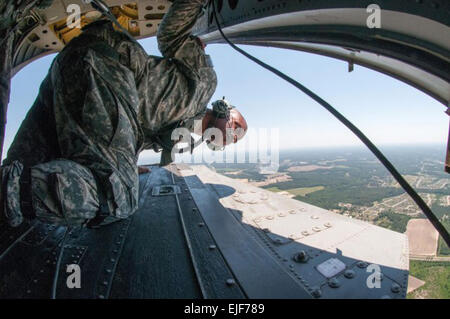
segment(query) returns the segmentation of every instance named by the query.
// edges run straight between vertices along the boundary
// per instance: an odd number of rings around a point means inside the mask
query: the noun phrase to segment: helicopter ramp
[[[128,219],[95,229],[79,228],[68,230],[64,227],[34,222],[25,223],[14,230],[3,225],[0,234],[0,298],[50,298],[52,294],[57,298],[242,298],[402,298],[406,297],[408,274],[408,245],[406,236],[360,221],[352,219],[222,176],[203,166],[172,165],[165,168],[151,166],[152,172],[140,176],[140,209]],[[81,270],[81,284],[79,288],[68,288],[68,265],[76,265]],[[62,257],[58,268],[58,256]]]

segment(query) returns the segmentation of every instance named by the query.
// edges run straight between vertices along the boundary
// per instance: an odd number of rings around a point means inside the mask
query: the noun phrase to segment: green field
[[[273,187],[269,188],[266,189],[273,192],[277,192],[286,191],[294,195],[295,196],[300,196],[304,197],[308,194],[312,193],[325,189],[325,187],[323,186],[318,186],[314,187],[295,188],[289,189],[281,189],[277,187]]]
[[[425,281],[425,285],[408,294],[406,298],[410,299],[422,298],[431,299],[450,299],[450,262],[438,262],[418,261],[410,260],[410,275]]]
[[[450,256],[450,249],[445,242],[441,236],[439,237],[438,248],[438,256]],[[450,222],[447,218],[447,220],[441,220],[442,223],[447,230],[450,230]]]
[[[378,214],[378,216],[374,219],[374,223],[379,226],[385,228],[390,229],[397,232],[404,233],[406,230],[408,221],[412,218],[411,217],[406,215],[398,214],[391,211],[386,211]]]

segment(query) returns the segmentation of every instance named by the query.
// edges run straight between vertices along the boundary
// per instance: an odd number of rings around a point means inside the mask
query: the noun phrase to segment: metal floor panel
[[[226,259],[241,286],[249,298],[283,298],[287,299],[300,298],[311,298],[311,296],[304,287],[295,281],[293,276],[279,265],[277,261],[251,236],[226,208],[225,209],[196,175],[185,176],[186,182],[199,209],[220,250]]]
[[[282,271],[289,273],[293,282],[301,286],[315,298],[406,298],[408,271],[408,245],[406,236],[359,220],[353,219],[256,187],[216,173],[204,166],[195,165],[188,169],[180,169],[180,174],[192,183],[193,195],[198,190],[198,198],[202,202],[216,203],[204,207],[205,220],[218,225],[212,231],[213,235],[236,232],[240,227],[239,236],[245,234],[262,247],[269,256],[278,263]],[[374,272],[379,269],[381,273],[380,287],[372,287],[368,282],[375,279]],[[229,249],[242,247],[236,243],[238,236],[234,236],[226,241],[235,242]],[[264,271],[261,263],[255,266],[255,273],[260,274]],[[216,221],[224,216],[235,221],[228,223]],[[278,292],[279,298],[288,298],[284,293]],[[210,195],[215,197],[208,201],[204,199]],[[230,227],[230,223],[237,224]],[[245,291],[246,286],[242,284]]]
[[[182,227],[179,219],[176,199],[172,196],[152,196],[153,187],[172,184],[170,173],[164,169],[152,166],[152,171],[142,190],[139,210],[133,215],[128,234],[115,275],[114,283],[112,287],[111,298],[201,298],[202,296],[190,258],[188,248],[185,242]]]

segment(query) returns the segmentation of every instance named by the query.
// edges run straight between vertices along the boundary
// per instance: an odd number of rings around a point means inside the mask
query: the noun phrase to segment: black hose
[[[69,225],[65,231],[63,238],[61,242],[61,246],[60,251],[57,258],[53,280],[52,286],[51,299],[56,299],[56,295],[58,280],[60,270],[63,256],[65,243],[67,239],[70,232],[70,228]]]
[[[328,103],[320,97],[301,84],[277,69],[265,63],[241,49],[231,42],[224,33],[219,23],[216,8],[215,1],[211,0],[212,4],[214,18],[219,32],[225,41],[234,49],[259,65],[275,74],[284,80],[290,83],[306,94],[325,108],[357,136],[370,150],[380,161],[392,175],[395,179],[410,196],[420,208],[436,229],[450,248],[450,235],[446,229],[423,200],[401,175],[396,169],[377,147],[352,123]]]

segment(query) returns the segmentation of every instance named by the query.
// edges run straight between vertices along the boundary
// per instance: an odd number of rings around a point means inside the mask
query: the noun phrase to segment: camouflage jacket
[[[103,39],[119,53],[121,62],[133,71],[139,98],[138,117],[143,136],[143,147],[148,149],[154,141],[154,137],[166,128],[181,122],[186,122],[191,119],[203,115],[217,85],[217,78],[210,57],[206,55],[200,41],[191,35],[192,30],[206,0],[175,0],[159,27],[157,37],[158,45],[163,57],[153,56],[148,56],[140,45],[136,41],[131,41],[121,33],[113,31],[111,25],[90,28],[83,33],[87,35],[92,34]]]

